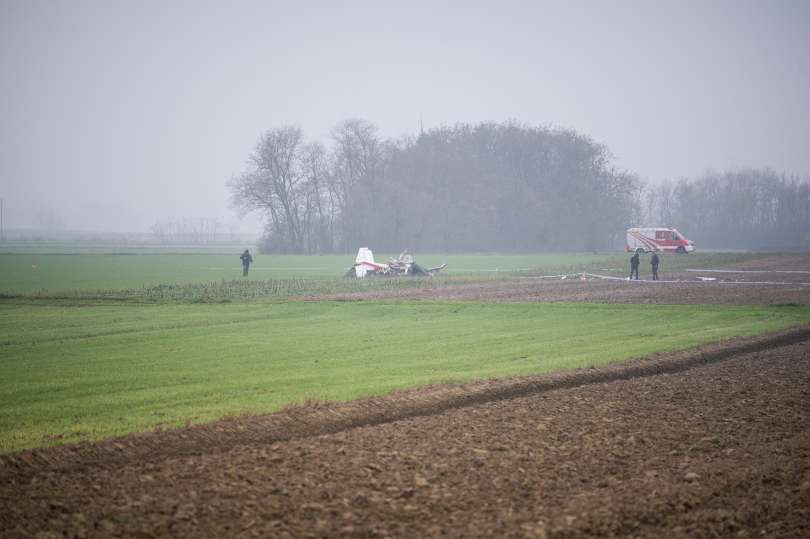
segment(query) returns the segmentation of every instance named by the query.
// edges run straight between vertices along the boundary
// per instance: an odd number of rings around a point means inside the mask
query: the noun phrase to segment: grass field
[[[205,251],[182,253],[169,252],[159,253],[120,249],[102,253],[89,249],[72,251],[54,246],[47,252],[0,253],[0,294],[30,294],[49,295],[66,293],[138,289],[163,285],[180,285],[214,283],[242,278],[238,251],[234,254],[214,254]],[[472,255],[417,255],[417,262],[425,266],[435,266],[446,262],[448,266],[441,275],[456,276],[489,276],[518,271],[546,274],[583,271],[595,271],[623,276],[627,271],[629,255],[620,252],[597,254]],[[310,281],[338,280],[355,259],[353,255],[306,256],[284,255],[257,255],[247,281],[268,281],[296,279]],[[687,256],[670,255],[662,257],[662,273],[690,267],[704,267],[733,262],[760,255],[741,253],[695,253]],[[385,261],[391,255],[377,254],[375,259]],[[318,282],[313,288],[323,291],[324,285]]]
[[[354,256],[257,256],[249,278],[242,279],[238,256],[215,249],[165,249],[112,246],[76,247],[50,245],[0,253],[0,453],[79,440],[93,440],[156,428],[210,421],[230,415],[270,412],[308,399],[344,400],[437,382],[536,373],[601,363],[695,345],[735,335],[748,335],[809,322],[810,311],[803,307],[745,307],[446,302],[288,302],[288,296],[392,287],[437,286],[467,281],[589,271],[624,276],[628,257],[625,253],[505,255],[419,255],[416,260],[427,267],[448,262],[447,271],[435,279],[341,279]],[[760,256],[746,253],[700,253],[662,258],[663,272],[695,267],[714,267]]]
[[[593,365],[701,343],[735,335],[752,334],[810,322],[810,309],[801,306],[761,307],[445,302],[271,302],[212,305],[179,304],[55,303],[44,301],[0,302],[0,451],[6,452],[73,441],[95,440],[121,434],[213,420],[230,415],[267,412],[309,399],[344,400],[437,382],[535,373]]]

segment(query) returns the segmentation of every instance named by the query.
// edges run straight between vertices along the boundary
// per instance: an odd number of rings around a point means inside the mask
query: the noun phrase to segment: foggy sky
[[[810,1],[732,1],[388,2],[383,0],[335,2],[116,0],[86,1],[0,0],[0,195],[5,201],[5,226],[32,226],[42,212],[53,212],[71,229],[107,231],[147,231],[155,221],[173,217],[216,217],[245,231],[258,231],[257,219],[240,220],[229,207],[225,181],[242,171],[260,132],[286,123],[301,126],[307,138],[327,141],[330,128],[343,119],[358,117],[377,123],[383,136],[400,136],[447,123],[516,120],[527,124],[572,128],[610,147],[618,165],[654,182],[750,165],[810,176]]]

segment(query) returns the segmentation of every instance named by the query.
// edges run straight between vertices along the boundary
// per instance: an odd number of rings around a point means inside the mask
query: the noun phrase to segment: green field
[[[103,253],[88,248],[71,250],[54,246],[44,252],[0,252],[0,294],[34,294],[47,295],[78,291],[86,292],[136,289],[161,285],[216,283],[242,278],[238,251],[233,254],[198,252],[144,252],[138,249],[111,249]],[[436,266],[446,262],[448,266],[441,275],[489,277],[517,271],[545,274],[586,271],[623,275],[627,272],[628,256],[624,252],[597,254],[472,255],[417,255],[416,260],[423,266]],[[317,281],[339,280],[348,267],[354,263],[354,255],[305,256],[287,255],[256,255],[248,281],[298,280]],[[735,253],[696,253],[687,256],[671,255],[662,257],[661,273],[691,267],[707,267],[759,256],[755,254]],[[390,255],[377,253],[376,260],[385,261]]]
[[[0,451],[6,452],[73,441],[94,440],[138,431],[209,421],[232,415],[268,412],[309,399],[339,401],[437,382],[545,372],[598,364],[702,343],[734,335],[747,335],[810,322],[810,309],[803,307],[747,307],[448,302],[272,302],[213,305],[165,304],[50,304],[46,302],[10,303],[0,303]]]
[[[628,259],[626,253],[506,255],[423,255],[416,259],[425,266],[448,262],[447,274],[431,279],[381,279],[347,280],[340,277],[354,256],[257,256],[249,279],[241,279],[238,255],[208,249],[169,251],[151,248],[114,247],[75,248],[53,245],[0,254],[0,453],[75,441],[90,441],[139,431],[210,421],[233,415],[269,412],[310,399],[340,401],[438,382],[537,373],[597,364],[744,335],[810,323],[810,308],[795,306],[749,307],[458,302],[295,302],[287,297],[394,287],[440,287],[461,282],[587,271],[624,276]],[[761,255],[745,253],[702,253],[663,257],[663,272],[693,267],[716,267]]]

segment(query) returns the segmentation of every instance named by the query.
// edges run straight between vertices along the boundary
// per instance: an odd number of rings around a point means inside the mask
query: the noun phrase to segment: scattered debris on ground
[[[431,277],[446,267],[446,263],[434,268],[425,268],[415,263],[412,255],[406,249],[397,258],[389,258],[388,264],[375,262],[372,251],[366,247],[362,247],[358,251],[354,265],[347,270],[345,277],[353,278],[414,276]]]

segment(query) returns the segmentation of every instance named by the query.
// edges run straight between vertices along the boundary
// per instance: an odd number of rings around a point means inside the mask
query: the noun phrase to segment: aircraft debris
[[[446,263],[434,268],[425,268],[414,262],[413,257],[407,250],[403,251],[397,258],[390,258],[388,263],[381,263],[375,262],[372,251],[366,247],[361,247],[358,252],[354,265],[347,270],[345,277],[350,278],[363,278],[369,276],[385,276],[389,277],[396,276],[433,276],[448,265]]]

